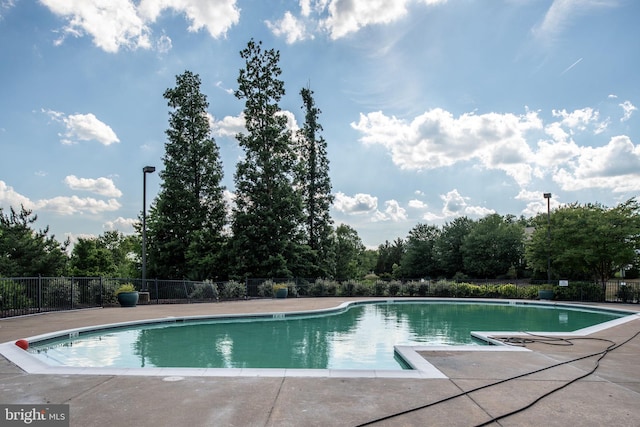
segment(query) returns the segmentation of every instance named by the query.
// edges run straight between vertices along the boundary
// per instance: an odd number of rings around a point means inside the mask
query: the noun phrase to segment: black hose
[[[525,406],[505,414],[493,418],[483,423],[478,425],[478,427],[487,425],[525,410],[529,408],[544,398],[568,386],[573,383],[590,375],[596,371],[599,366],[599,362],[610,352],[624,345],[639,335],[640,331],[637,331],[634,335],[621,343],[617,344],[613,341],[607,339],[590,337],[563,338],[553,337],[547,337],[539,335],[529,334],[532,338],[527,341],[529,343],[540,342],[552,345],[573,345],[572,341],[579,340],[593,340],[609,342],[610,344],[605,350],[558,363],[553,365],[515,376],[482,386],[423,405],[385,416],[354,426],[357,427],[363,427],[413,412],[431,407],[472,393],[510,381],[541,372],[557,367],[593,357],[599,356],[593,369],[587,373],[576,378],[544,394]],[[514,342],[515,345],[524,345],[524,338],[521,342]],[[557,344],[557,341],[565,342],[565,344]]]

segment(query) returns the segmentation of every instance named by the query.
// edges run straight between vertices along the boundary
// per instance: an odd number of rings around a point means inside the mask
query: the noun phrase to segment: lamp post
[[[146,174],[155,172],[155,166],[144,166],[143,169],[143,216],[142,239],[142,274],[143,290],[147,290],[146,277]]]
[[[547,234],[547,273],[548,283],[551,284],[551,278],[550,255],[551,246],[550,223],[550,205],[551,193],[544,193],[543,195],[547,202],[547,217],[548,221]]]

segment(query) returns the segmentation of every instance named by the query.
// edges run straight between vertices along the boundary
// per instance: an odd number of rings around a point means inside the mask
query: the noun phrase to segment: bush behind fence
[[[153,279],[144,281],[140,279],[89,277],[23,277],[19,278],[0,278],[0,316],[5,317],[52,311],[111,306],[117,305],[115,290],[124,283],[132,283],[137,290],[148,293],[150,303],[191,303],[252,298],[273,298],[275,286],[287,286],[289,298],[296,297],[426,297],[538,299],[538,290],[552,287],[544,282],[520,281],[508,283],[490,280],[460,282],[441,280],[346,280],[291,278],[247,279],[243,282],[235,281],[216,282],[210,281],[166,280]],[[640,282],[616,280],[603,284],[588,282],[570,282],[568,286],[552,286],[555,300],[636,303],[640,302]]]

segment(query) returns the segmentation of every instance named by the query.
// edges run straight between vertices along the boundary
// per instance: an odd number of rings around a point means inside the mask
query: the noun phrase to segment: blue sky
[[[244,66],[238,52],[253,38],[280,51],[282,74],[287,93],[281,103],[293,129],[304,121],[299,90],[309,84],[314,91],[328,149],[335,202],[331,212],[335,222],[352,225],[369,248],[405,235],[418,223],[441,225],[463,215],[476,219],[490,213],[532,216],[547,209],[542,192],[552,192],[552,207],[569,202],[599,202],[609,206],[637,195],[640,188],[640,47],[640,3],[635,0],[312,0],[290,1],[197,0],[0,0],[0,148],[0,207],[24,205],[38,213],[38,227],[48,226],[59,240],[97,235],[116,229],[128,234],[142,209],[142,166],[151,165],[161,169],[169,110],[162,95],[186,69],[200,75],[224,168],[228,199],[233,200],[235,163],[242,154],[233,136],[243,129],[242,103],[233,96],[239,69]],[[147,201],[154,199],[161,184],[157,173],[147,176]]]

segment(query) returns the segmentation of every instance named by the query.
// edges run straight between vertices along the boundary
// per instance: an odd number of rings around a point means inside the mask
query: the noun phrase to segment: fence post
[[[188,293],[185,279],[183,279],[183,286],[186,298],[189,303],[191,302]]]
[[[42,302],[42,291],[41,276],[39,273],[38,278],[38,312],[41,312]]]
[[[158,283],[158,279],[156,278],[155,277],[154,282],[156,297],[156,304],[159,304],[159,298]]]

